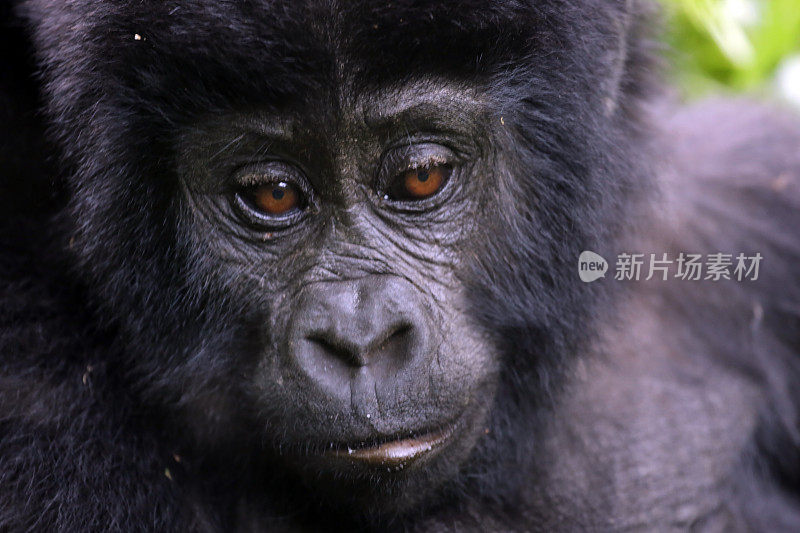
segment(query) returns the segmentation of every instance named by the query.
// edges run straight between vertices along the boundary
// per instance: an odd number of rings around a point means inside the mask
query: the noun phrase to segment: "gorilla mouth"
[[[345,459],[355,463],[376,467],[385,467],[399,470],[412,463],[424,457],[429,457],[440,450],[447,442],[453,433],[453,427],[447,428],[408,437],[369,443],[354,447],[348,446],[330,451],[326,455],[340,459]]]

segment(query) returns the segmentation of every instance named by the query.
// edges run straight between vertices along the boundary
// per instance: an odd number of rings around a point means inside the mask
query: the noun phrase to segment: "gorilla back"
[[[800,119],[748,102],[717,102],[680,110],[664,100],[651,76],[650,7],[645,1],[429,2],[275,2],[24,0],[3,9],[2,114],[15,129],[2,132],[0,296],[0,530],[302,531],[309,530],[797,530],[800,526],[800,275],[800,150]],[[583,249],[611,258],[623,251],[763,254],[761,276],[752,282],[580,280],[574,268]]]

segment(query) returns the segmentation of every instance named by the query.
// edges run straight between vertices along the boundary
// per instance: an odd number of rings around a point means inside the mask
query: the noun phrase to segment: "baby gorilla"
[[[800,119],[750,103],[721,101],[680,110],[659,94],[650,51],[651,6],[645,0],[560,2],[291,2],[16,0],[3,8],[2,116],[0,201],[5,214],[0,233],[0,530],[305,531],[311,530],[502,531],[800,529],[800,275]],[[762,255],[760,272],[745,281],[613,280],[614,257],[635,253],[677,256],[681,253]],[[611,262],[606,278],[584,284],[575,267],[588,249]]]

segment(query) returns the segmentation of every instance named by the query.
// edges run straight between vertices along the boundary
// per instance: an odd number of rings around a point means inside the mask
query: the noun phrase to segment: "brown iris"
[[[419,200],[427,198],[437,193],[442,187],[449,176],[452,169],[447,165],[434,165],[427,167],[422,167],[409,170],[401,174],[393,186],[391,191],[394,198],[404,200]]]
[[[251,194],[252,203],[256,208],[265,213],[271,215],[281,215],[300,207],[301,199],[301,194],[297,187],[285,181],[277,181],[259,185],[253,188]]]

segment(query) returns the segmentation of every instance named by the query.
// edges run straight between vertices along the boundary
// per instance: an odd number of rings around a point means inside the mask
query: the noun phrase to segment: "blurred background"
[[[800,0],[661,0],[665,7],[665,25],[667,42],[671,48],[668,55],[674,68],[671,72],[675,86],[681,88],[683,99],[690,100],[721,92],[735,93],[745,91],[783,99],[800,109]]]

